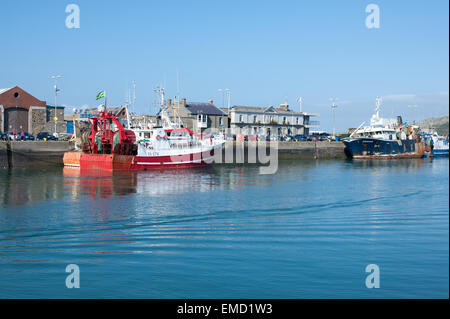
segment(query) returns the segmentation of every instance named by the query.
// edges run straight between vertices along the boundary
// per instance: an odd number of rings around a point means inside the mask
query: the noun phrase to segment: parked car
[[[35,137],[31,134],[27,132],[25,133],[24,134],[24,139],[22,140],[29,141],[34,141],[35,139]]]
[[[334,136],[334,137],[331,135],[327,137],[328,141],[331,141],[329,142],[334,141],[338,141],[340,140],[338,136]]]
[[[325,133],[315,133],[311,134],[308,138],[308,140],[312,140],[327,141],[328,139],[328,135]]]
[[[60,133],[58,139],[60,141],[69,141],[72,136],[72,134],[71,133],[67,134],[69,133]],[[215,137],[213,136],[212,136],[213,138]]]
[[[22,141],[34,141],[35,139],[35,137],[31,134],[27,132],[24,132],[22,137],[22,132],[15,134],[15,140]]]
[[[297,135],[293,136],[290,136],[292,142],[293,141],[305,141],[307,140],[307,136],[303,135]]]
[[[19,139],[20,138],[19,134],[16,133],[15,135],[13,131],[11,131],[7,133],[8,138],[10,141],[14,141]]]
[[[39,140],[48,140],[46,141],[51,140],[56,141],[59,139],[47,132],[41,132],[37,134],[36,139]]]

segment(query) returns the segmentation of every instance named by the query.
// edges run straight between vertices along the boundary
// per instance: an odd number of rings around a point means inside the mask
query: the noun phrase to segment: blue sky
[[[2,32],[0,88],[18,85],[37,97],[53,103],[52,74],[65,76],[60,82],[61,92],[58,102],[69,107],[96,106],[95,95],[101,88],[108,91],[108,104],[121,105],[132,80],[137,82],[137,113],[155,113],[153,88],[164,82],[169,97],[177,94],[177,69],[179,73],[181,95],[191,101],[206,101],[212,98],[218,107],[223,103],[219,88],[231,88],[231,104],[260,106],[277,105],[286,100],[297,110],[296,97],[303,96],[303,110],[319,113],[323,130],[331,130],[331,113],[329,98],[339,97],[336,119],[338,130],[356,126],[372,115],[376,95],[385,97],[382,112],[387,116],[401,114],[406,119],[417,119],[448,114],[449,60],[449,14],[448,1],[362,1],[358,0],[336,1],[195,1],[76,1],[25,1],[3,2],[0,11],[0,28]],[[65,25],[66,16],[65,7],[73,2],[81,8],[80,29],[68,29]],[[370,2],[380,6],[380,29],[369,29],[365,27],[366,7]]]

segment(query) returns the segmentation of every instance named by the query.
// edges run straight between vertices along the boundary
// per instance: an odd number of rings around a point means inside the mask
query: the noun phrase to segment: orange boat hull
[[[185,168],[208,165],[212,163],[214,155],[214,150],[211,151],[200,153],[189,154],[177,157],[165,156],[155,156],[151,157],[127,155],[109,154],[88,154],[80,152],[65,152],[63,160],[65,167],[73,167],[85,169],[102,170],[142,170],[162,168]]]
[[[70,167],[76,167],[92,169],[121,170],[126,169],[130,169],[132,164],[134,160],[134,156],[130,155],[104,154],[87,154],[79,152],[66,152],[63,159],[64,165]]]

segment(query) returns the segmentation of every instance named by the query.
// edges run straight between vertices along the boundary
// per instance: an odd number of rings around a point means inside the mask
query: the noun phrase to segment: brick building
[[[12,88],[0,89],[0,131],[5,132],[15,131],[19,132],[23,131],[36,135],[40,132],[44,132],[55,133],[55,114],[56,116],[56,129],[57,133],[66,133],[67,127],[64,118],[64,107],[60,106],[53,106],[47,105],[45,101],[41,101],[24,90],[17,86]]]

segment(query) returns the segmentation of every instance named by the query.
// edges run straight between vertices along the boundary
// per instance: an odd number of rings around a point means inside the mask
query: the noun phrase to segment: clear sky
[[[155,112],[153,87],[164,83],[169,97],[177,95],[177,69],[181,96],[191,101],[206,101],[212,98],[218,107],[223,103],[219,88],[230,88],[231,104],[257,106],[278,105],[286,99],[293,109],[298,109],[296,98],[302,95],[304,111],[321,113],[320,120],[324,130],[332,130],[330,97],[339,97],[336,114],[337,130],[357,126],[372,115],[376,96],[384,96],[382,116],[401,115],[408,120],[448,114],[449,62],[449,13],[448,0],[419,1],[363,1],[359,0],[273,1],[211,1],[188,0],[184,1],[84,1],[26,1],[2,1],[0,8],[1,43],[0,48],[0,88],[18,85],[37,97],[53,104],[52,75],[61,74],[59,104],[68,106],[67,111],[83,105],[96,106],[95,96],[99,90],[106,89],[109,105],[123,105],[132,80],[136,80],[136,112],[141,113]],[[80,7],[80,29],[68,29],[65,24],[67,14],[64,9],[72,2]],[[368,29],[365,24],[367,14],[364,9],[372,2],[380,7],[380,29]]]

